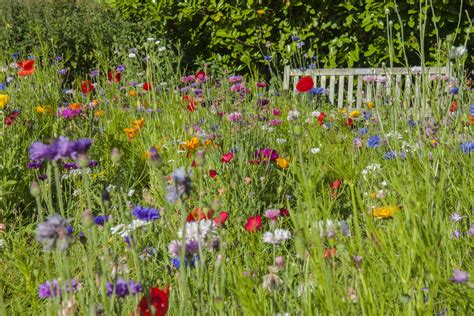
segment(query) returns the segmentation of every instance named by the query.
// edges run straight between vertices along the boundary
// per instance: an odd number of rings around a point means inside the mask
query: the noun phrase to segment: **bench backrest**
[[[314,79],[315,87],[321,87],[327,89],[330,103],[334,104],[336,99],[338,107],[342,107],[345,105],[352,106],[355,101],[356,109],[360,107],[363,101],[378,96],[388,96],[399,98],[403,95],[408,97],[411,93],[413,85],[415,95],[419,93],[419,88],[421,79],[421,74],[427,74],[434,82],[433,78],[448,80],[449,71],[448,67],[435,67],[425,68],[423,72],[421,67],[405,68],[344,68],[322,69],[314,69],[303,71],[285,66],[284,71],[283,86],[283,90],[294,90],[297,83],[302,76],[310,76]]]

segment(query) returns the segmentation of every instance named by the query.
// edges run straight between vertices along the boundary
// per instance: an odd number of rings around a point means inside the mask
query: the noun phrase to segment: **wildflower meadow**
[[[73,70],[67,62],[70,57],[46,43],[29,51],[5,51],[0,60],[0,315],[469,315],[473,313],[474,163],[474,92],[468,76],[473,44],[469,40],[452,47],[437,48],[449,70],[448,74],[427,74],[423,53],[419,64],[404,66],[415,84],[397,93],[389,75],[366,75],[356,79],[362,88],[360,107],[345,98],[342,108],[330,102],[328,86],[322,86],[310,73],[322,67],[305,49],[304,34],[294,34],[289,40],[296,50],[290,65],[305,72],[284,90],[282,69],[270,53],[262,53],[263,72],[248,72],[203,62],[194,67],[184,66],[176,44],[152,34],[138,45],[117,47],[112,56],[93,50],[94,64],[84,72]],[[388,55],[396,48],[389,46]]]

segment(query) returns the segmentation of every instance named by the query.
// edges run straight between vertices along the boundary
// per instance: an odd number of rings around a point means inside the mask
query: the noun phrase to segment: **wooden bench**
[[[331,104],[334,104],[337,98],[337,107],[360,108],[363,100],[371,100],[375,97],[385,97],[389,96],[398,99],[402,98],[407,100],[412,96],[419,96],[423,74],[427,74],[430,82],[437,80],[430,80],[431,75],[436,77],[445,79],[449,78],[449,67],[428,67],[422,72],[420,67],[406,68],[354,68],[312,69],[303,71],[284,66],[283,90],[287,91],[291,88],[294,92],[296,84],[302,76],[310,76],[314,79],[315,87],[321,87],[326,89]],[[329,85],[327,88],[327,81],[329,78]],[[355,101],[356,107],[352,106]]]

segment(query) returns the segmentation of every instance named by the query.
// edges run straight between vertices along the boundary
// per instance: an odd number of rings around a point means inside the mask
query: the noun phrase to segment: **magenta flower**
[[[276,220],[280,214],[280,210],[278,209],[270,209],[266,211],[265,210],[264,216],[272,222]]]

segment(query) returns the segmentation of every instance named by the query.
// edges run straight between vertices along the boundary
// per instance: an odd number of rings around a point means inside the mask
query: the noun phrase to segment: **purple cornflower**
[[[36,161],[30,161],[27,166],[29,170],[30,169],[38,169],[42,167],[42,162],[38,160],[34,160]]]
[[[137,218],[143,221],[152,221],[160,218],[160,215],[158,210],[157,209],[144,207],[140,205],[137,205],[136,207],[132,209],[132,214]]]
[[[98,164],[99,163],[95,160],[90,160],[88,166],[91,168],[93,168],[97,166]]]
[[[362,140],[359,138],[354,138],[353,143],[356,148],[362,148],[363,146]]]
[[[38,176],[38,180],[43,181],[47,179],[47,175],[45,174],[41,174]]]
[[[44,283],[39,285],[38,294],[39,298],[50,298],[60,296],[62,295],[61,291],[62,289],[60,288],[58,283],[56,279],[51,280],[53,281],[47,281]],[[78,282],[73,279],[69,282],[67,282],[65,288],[66,292],[77,292]]]
[[[452,221],[456,223],[460,221],[464,218],[466,217],[464,216],[462,216],[458,213],[456,212],[452,214],[449,217]]]
[[[122,298],[128,295],[129,295],[129,290],[127,282],[121,278],[119,278],[116,282],[115,284],[108,282],[106,283],[107,295],[111,297],[114,293],[118,298]]]
[[[98,76],[99,72],[98,70],[92,70],[89,75],[90,75],[90,77],[94,78]]]
[[[469,279],[469,275],[467,272],[460,270],[453,270],[453,278],[451,278],[449,279],[455,283],[464,284],[462,283],[467,283]]]
[[[461,235],[458,229],[455,229],[453,233],[451,235],[451,239],[456,238],[456,239],[460,239]]]
[[[271,61],[272,60],[272,56],[264,56],[264,60],[267,61]]]
[[[68,170],[77,169],[79,168],[77,164],[73,162],[67,162],[63,164],[63,167]]]
[[[116,71],[120,73],[125,71],[125,67],[122,63],[120,66],[119,64],[116,68]]]
[[[269,104],[270,102],[270,100],[266,98],[258,98],[257,101],[257,105],[261,106],[265,106]]]
[[[368,129],[364,127],[362,129],[361,127],[358,131],[359,136],[361,136],[368,133]]]
[[[68,70],[65,68],[61,69],[57,72],[61,75],[64,76],[67,74]]]
[[[98,215],[100,216],[96,216],[94,222],[95,220],[95,224],[100,226],[104,226],[105,223],[109,220],[109,216],[107,215]]]
[[[377,135],[373,136],[371,136],[367,141],[367,145],[369,148],[373,148],[381,146],[380,145],[380,137]]]
[[[55,161],[60,159],[67,158],[77,159],[77,155],[86,153],[89,148],[92,144],[92,140],[87,138],[74,141],[70,141],[67,137],[60,136],[53,144],[47,145],[41,142],[36,142],[31,145],[29,149],[30,160],[41,160],[46,159]]]

